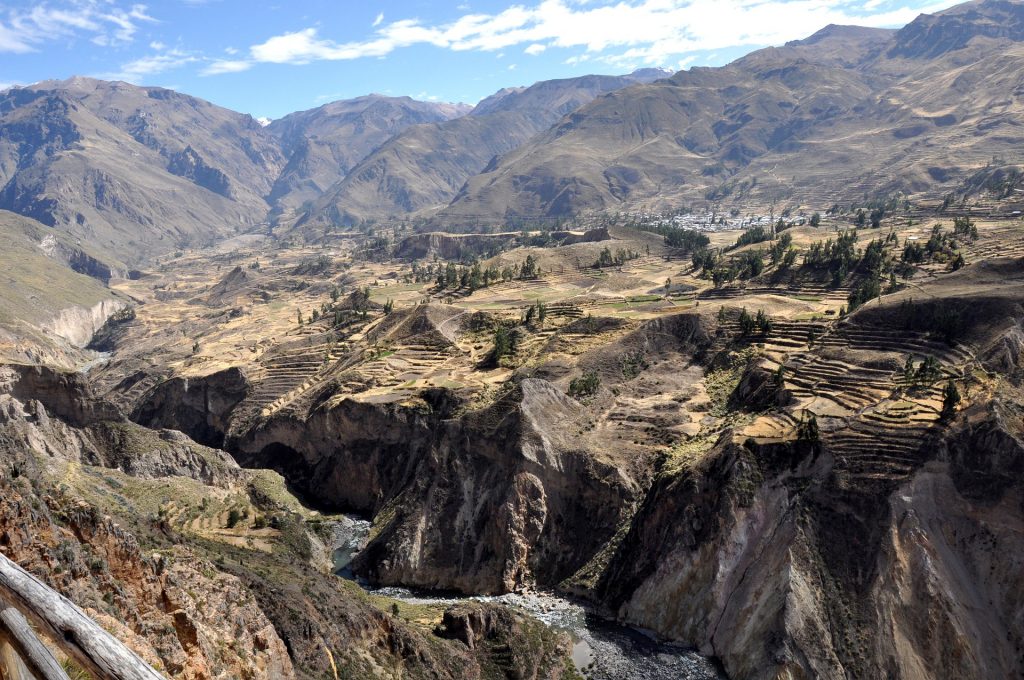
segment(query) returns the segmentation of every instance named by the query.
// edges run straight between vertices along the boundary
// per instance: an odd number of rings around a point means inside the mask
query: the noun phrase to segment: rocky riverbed
[[[498,596],[464,596],[423,592],[401,587],[374,588],[362,583],[371,592],[413,604],[452,604],[469,599],[515,607],[528,613],[552,628],[567,633],[573,640],[572,660],[582,675],[590,680],[718,680],[726,677],[713,662],[690,649],[659,641],[646,632],[614,623],[597,615],[585,605],[551,593],[543,592],[510,593]],[[351,563],[365,543],[371,523],[358,517],[344,516],[335,525],[334,565],[337,576],[352,579]]]

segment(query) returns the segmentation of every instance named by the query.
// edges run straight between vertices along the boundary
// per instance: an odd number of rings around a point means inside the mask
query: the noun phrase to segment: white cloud
[[[948,0],[913,10],[907,6],[874,13],[881,0],[612,0],[603,4],[580,0],[540,0],[536,5],[513,5],[495,14],[467,13],[450,23],[430,25],[413,18],[384,23],[382,14],[368,40],[339,42],[323,36],[313,27],[272,37],[249,48],[249,59],[212,65],[204,72],[221,73],[243,70],[253,63],[303,64],[324,60],[345,60],[385,56],[396,50],[415,45],[430,45],[454,51],[497,51],[525,44],[524,52],[535,55],[552,48],[572,48],[584,50],[565,63],[580,63],[591,57],[609,63],[651,65],[673,63],[690,53],[733,47],[777,44],[807,36],[830,23],[875,26],[897,26],[912,20],[918,13],[934,11],[954,4]]]
[[[214,60],[201,70],[200,74],[206,76],[240,72],[245,71],[252,67],[253,62],[245,60]]]
[[[180,49],[171,49],[139,58],[122,65],[118,72],[102,75],[106,78],[121,80],[132,83],[139,83],[147,77],[175,69],[199,61],[199,57]]]
[[[141,23],[156,21],[147,12],[146,5],[136,4],[125,7],[118,6],[114,0],[71,0],[56,4],[39,3],[26,10],[8,10],[0,20],[0,52],[33,52],[44,42],[70,39],[83,35],[95,44],[102,46],[115,46],[131,43]]]
[[[379,25],[383,22],[384,18],[384,16],[383,11],[376,16],[376,17],[372,24],[373,28]]]
[[[508,66],[508,70],[511,71],[512,71],[516,70],[517,66],[517,64],[513,63]]]

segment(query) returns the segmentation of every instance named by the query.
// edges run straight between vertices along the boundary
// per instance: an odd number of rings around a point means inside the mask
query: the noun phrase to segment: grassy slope
[[[54,234],[61,238],[61,234],[33,220],[5,211],[0,211],[0,242],[4,243],[0,251],[0,327],[24,333],[25,329],[19,322],[36,325],[49,319],[62,309],[75,305],[89,307],[106,298],[111,297],[111,292],[97,279],[75,272],[62,263],[47,256],[38,245],[46,235]]]

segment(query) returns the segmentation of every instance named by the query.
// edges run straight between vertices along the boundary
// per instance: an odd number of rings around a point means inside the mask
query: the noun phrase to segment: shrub
[[[600,386],[600,380],[595,371],[587,371],[581,376],[573,379],[570,383],[568,391],[569,396],[576,398],[584,398],[596,394]]]

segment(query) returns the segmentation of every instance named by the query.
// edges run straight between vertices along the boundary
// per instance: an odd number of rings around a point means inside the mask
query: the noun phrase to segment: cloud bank
[[[921,12],[935,11],[949,5],[948,1],[919,9],[893,5],[891,0],[852,2],[845,0],[624,0],[603,3],[594,0],[545,0],[532,6],[514,5],[496,14],[466,13],[451,23],[430,25],[413,18],[384,23],[381,15],[371,36],[361,41],[338,42],[322,35],[317,27],[277,35],[249,48],[247,58],[212,61],[203,72],[208,75],[243,71],[259,63],[294,64],[382,57],[402,48],[424,45],[455,51],[495,51],[522,45],[526,54],[537,55],[550,48],[578,49],[570,64],[593,59],[615,64],[666,64],[688,53],[733,47],[776,44],[806,36],[828,24],[855,24],[867,26],[897,26],[907,23]]]

